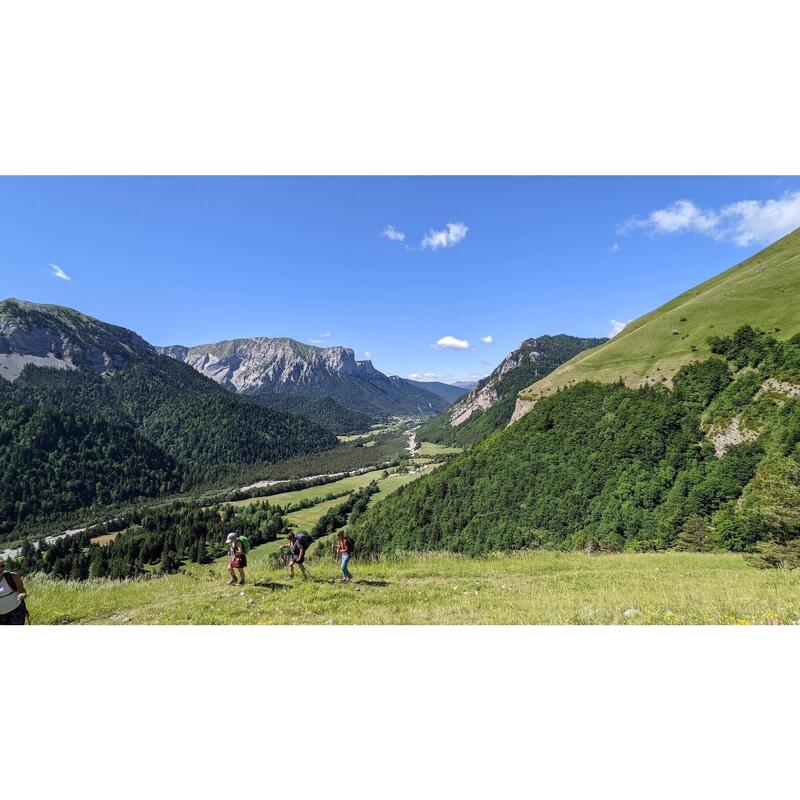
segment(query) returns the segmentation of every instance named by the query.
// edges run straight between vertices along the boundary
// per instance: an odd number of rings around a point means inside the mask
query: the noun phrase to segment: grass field
[[[337,481],[304,489],[280,493],[261,498],[260,497],[231,502],[225,505],[242,506],[265,500],[271,504],[284,506],[306,500],[324,497],[332,492],[338,494],[345,491],[353,491],[368,485],[372,481],[380,478],[383,473],[382,468],[358,475],[347,477]]]
[[[437,444],[429,442],[422,441],[415,452],[415,457],[430,458],[434,458],[438,456],[445,455],[454,454],[462,452],[462,448]]]
[[[122,533],[124,533],[124,529],[123,531],[119,531],[101,535],[93,538],[90,541],[91,544],[95,544],[104,546],[112,542]]]
[[[356,581],[348,585],[338,584],[336,566],[328,561],[313,561],[308,565],[316,580],[305,582],[268,567],[266,558],[279,544],[273,543],[252,550],[247,587],[228,587],[224,561],[210,566],[189,565],[185,573],[149,581],[68,583],[32,576],[27,579],[33,623],[172,624],[769,624],[800,622],[800,572],[753,569],[739,555],[674,553],[590,556],[580,553],[529,552],[474,559],[448,554],[419,554],[350,565]]]
[[[707,337],[729,335],[745,323],[759,327],[781,339],[786,339],[800,332],[800,315],[789,298],[800,294],[800,231],[795,231],[754,256],[677,297],[627,325],[624,330],[608,342],[578,355],[543,379],[520,393],[520,400],[533,401],[571,383],[586,380],[614,382],[621,377],[630,386],[669,380],[683,364],[710,355]]]

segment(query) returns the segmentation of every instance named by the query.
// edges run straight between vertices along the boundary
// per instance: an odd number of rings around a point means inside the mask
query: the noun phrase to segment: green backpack
[[[241,534],[238,538],[245,556],[248,556],[250,552],[250,543],[248,537]]]

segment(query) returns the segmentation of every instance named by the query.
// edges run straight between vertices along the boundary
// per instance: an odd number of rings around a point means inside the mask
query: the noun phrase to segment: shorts
[[[304,561],[305,554],[304,552],[299,555],[291,557],[291,563],[301,565]]]
[[[238,569],[242,569],[247,567],[247,560],[246,555],[243,554],[230,560],[230,567]]]
[[[26,609],[25,602],[21,602],[17,608],[7,613],[0,616],[0,625],[25,625]]]

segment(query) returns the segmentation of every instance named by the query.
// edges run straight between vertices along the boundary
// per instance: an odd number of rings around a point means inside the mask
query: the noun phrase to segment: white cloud
[[[370,351],[366,351],[364,352],[364,356],[366,359],[370,359],[372,356],[371,352]]]
[[[487,345],[493,344],[494,342],[493,336],[489,335],[481,337],[480,336],[480,341],[483,343]]]
[[[444,247],[450,247],[455,245],[462,241],[466,236],[469,229],[466,225],[460,222],[447,223],[446,229],[442,230],[430,230],[428,234],[421,240],[421,248],[435,250]]]
[[[70,281],[73,279],[68,275],[66,274],[60,266],[51,263],[49,266],[52,271],[52,276],[66,281]]]
[[[308,337],[308,342],[316,346],[321,346],[327,344],[326,340],[333,334],[328,330],[318,335],[318,337]]]
[[[607,335],[610,338],[614,337],[622,331],[626,327],[628,323],[618,320],[613,319],[609,320],[610,326],[611,326]]]
[[[408,378],[412,380],[425,381],[437,381],[446,379],[448,376],[439,373],[431,372],[426,372],[422,373],[409,373]]]
[[[467,350],[471,347],[468,341],[448,335],[440,338],[436,343],[431,346],[435,349],[448,349]]]
[[[434,381],[440,381],[452,385],[456,385],[457,383],[476,382],[485,376],[486,373],[479,373],[474,371],[466,375],[462,373],[457,375],[450,373],[422,372],[413,372],[408,374],[407,378],[411,380],[427,382]]]
[[[401,242],[405,241],[406,237],[405,233],[398,230],[391,224],[385,227],[381,234],[381,236],[386,238],[392,241],[397,241]]]
[[[620,247],[620,245],[619,244],[615,242],[609,249],[610,253],[615,254],[619,251]]]
[[[752,243],[770,243],[800,226],[800,192],[786,193],[781,199],[771,199],[763,202],[747,200],[731,204],[722,209],[721,215],[729,224],[729,231],[735,243],[741,246],[746,246]]]
[[[744,200],[732,203],[717,209],[700,209],[689,199],[681,199],[664,208],[653,211],[644,219],[633,217],[618,228],[618,233],[624,234],[636,229],[644,229],[659,234],[693,232],[703,234],[719,241],[732,242],[740,246],[755,244],[769,244],[800,226],[800,191],[785,194],[779,198],[762,201]]]

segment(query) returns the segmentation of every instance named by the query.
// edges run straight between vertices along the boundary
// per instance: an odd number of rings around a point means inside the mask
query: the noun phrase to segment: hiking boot
[[[235,579],[233,579],[229,581],[229,585],[235,585],[237,584],[237,580]]]

